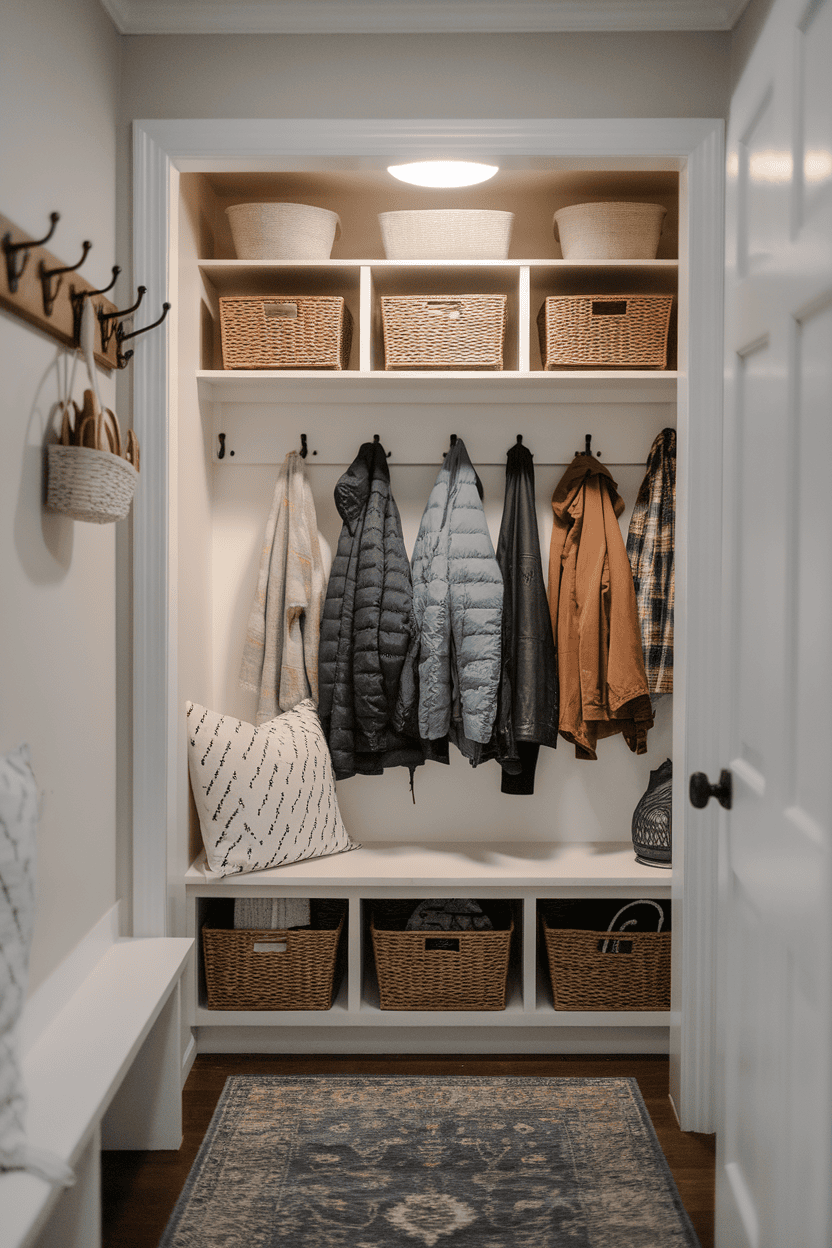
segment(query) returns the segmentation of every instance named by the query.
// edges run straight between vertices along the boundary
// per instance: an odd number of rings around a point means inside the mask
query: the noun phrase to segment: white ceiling
[[[731,30],[750,0],[100,0],[121,34],[258,34],[505,33],[603,31],[638,31]]]

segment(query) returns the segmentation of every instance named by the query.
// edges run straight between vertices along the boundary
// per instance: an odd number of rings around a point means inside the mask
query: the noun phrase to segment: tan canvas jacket
[[[597,740],[621,732],[632,751],[645,754],[647,733],[654,723],[647,683],[631,568],[617,519],[625,507],[608,470],[591,457],[579,455],[570,463],[553,496],[554,524],[550,546],[548,597],[553,629],[557,640],[560,693],[559,733],[574,744],[578,758],[596,759]]]

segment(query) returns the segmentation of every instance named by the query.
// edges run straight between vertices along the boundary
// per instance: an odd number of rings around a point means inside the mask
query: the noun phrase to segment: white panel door
[[[723,1248],[830,1248],[830,1180],[832,1176],[832,622],[832,66],[832,0],[776,0],[733,97],[728,133],[726,326],[724,655],[723,758],[733,780],[733,807],[723,817],[720,856],[720,1072],[717,1174],[717,1246]]]

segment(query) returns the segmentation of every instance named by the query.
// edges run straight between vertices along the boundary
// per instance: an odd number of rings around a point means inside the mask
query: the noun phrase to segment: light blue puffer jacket
[[[495,717],[500,676],[503,585],[478,488],[478,479],[463,442],[457,438],[439,472],[422,519],[412,558],[414,631],[418,642],[418,730],[423,741],[449,736],[473,762],[482,752],[466,748],[468,743],[489,743]]]

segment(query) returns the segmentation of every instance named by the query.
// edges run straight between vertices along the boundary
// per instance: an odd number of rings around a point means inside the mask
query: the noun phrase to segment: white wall
[[[125,38],[123,118],[177,117],[511,117],[724,116],[728,103],[729,33],[638,33],[618,34],[299,36],[146,36]]]
[[[0,412],[4,449],[0,461],[0,574],[2,578],[2,656],[0,660],[0,751],[28,740],[44,804],[38,836],[38,908],[29,984],[34,989],[116,900],[116,527],[77,523],[42,512],[43,448],[58,395],[61,348],[51,339],[4,312],[0,314]],[[10,0],[3,6],[0,155],[3,178],[2,212],[35,238],[46,231],[51,210],[62,217],[49,248],[68,265],[77,261],[83,238],[94,243],[83,274],[103,286],[118,258],[115,247],[115,169],[120,40],[97,0]],[[99,372],[102,399],[113,406],[114,386],[107,374]]]

